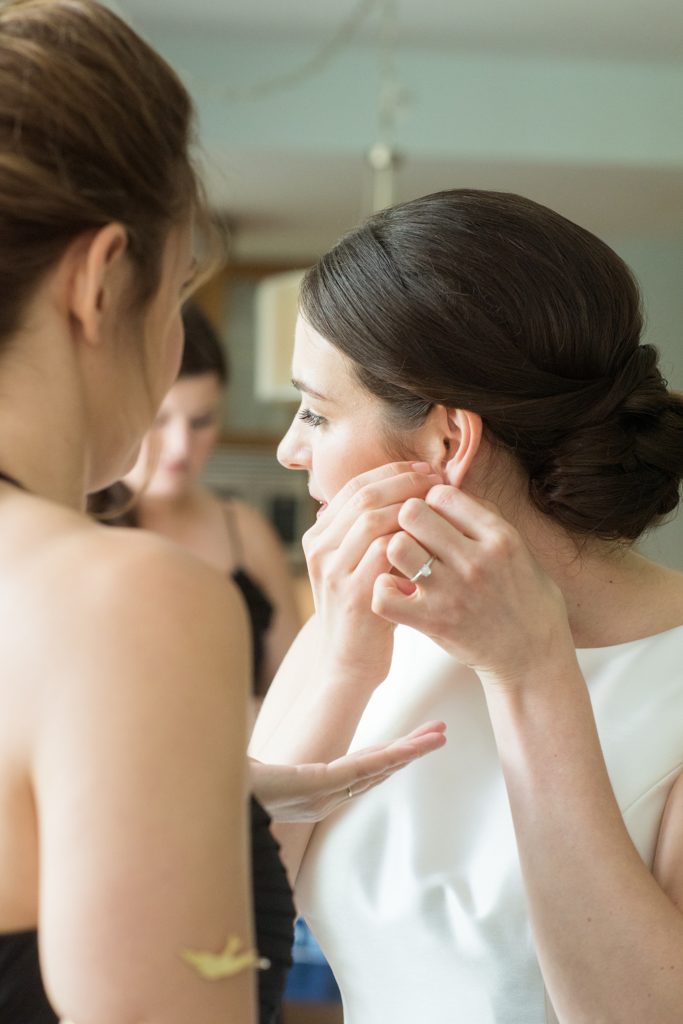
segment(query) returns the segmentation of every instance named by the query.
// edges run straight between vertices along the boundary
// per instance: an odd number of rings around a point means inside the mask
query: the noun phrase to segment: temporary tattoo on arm
[[[257,951],[250,949],[242,949],[242,943],[238,936],[230,936],[223,951],[217,954],[209,952],[185,949],[181,951],[180,955],[183,960],[196,970],[201,977],[207,980],[218,980],[230,977],[244,970],[252,968],[263,970],[270,968],[270,961],[264,958],[259,957]]]

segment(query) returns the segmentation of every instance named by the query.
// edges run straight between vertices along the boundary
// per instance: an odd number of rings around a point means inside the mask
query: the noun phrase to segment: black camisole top
[[[271,601],[260,585],[242,565],[244,558],[244,546],[241,538],[235,512],[230,502],[225,505],[225,520],[236,568],[231,572],[231,578],[241,592],[246,605],[250,622],[252,643],[253,693],[260,696],[266,691],[268,681],[263,679],[265,656],[266,638],[273,621],[275,610]]]

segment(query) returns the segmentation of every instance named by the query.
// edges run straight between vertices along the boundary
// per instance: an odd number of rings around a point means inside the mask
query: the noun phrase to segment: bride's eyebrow
[[[316,399],[319,401],[329,402],[333,403],[334,399],[322,394],[304,382],[296,378],[292,378],[291,382],[295,389],[306,394],[308,396]]]

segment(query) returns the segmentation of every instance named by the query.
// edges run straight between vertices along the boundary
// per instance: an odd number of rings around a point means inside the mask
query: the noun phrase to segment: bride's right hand
[[[430,489],[443,479],[425,463],[395,462],[369,471],[350,480],[319,515],[316,523],[304,534],[303,545],[313,592],[321,647],[319,658],[326,668],[343,677],[347,685],[356,680],[365,686],[374,687],[386,677],[391,663],[394,625],[376,616],[371,609],[374,582],[378,576],[392,570],[386,552],[390,537],[399,530],[398,516],[404,502],[413,497],[424,498]]]

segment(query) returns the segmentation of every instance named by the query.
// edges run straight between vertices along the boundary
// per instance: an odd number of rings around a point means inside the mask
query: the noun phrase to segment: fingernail
[[[417,472],[422,474],[431,475],[433,472],[432,468],[429,463],[425,462],[416,462],[412,464],[412,469]]]

